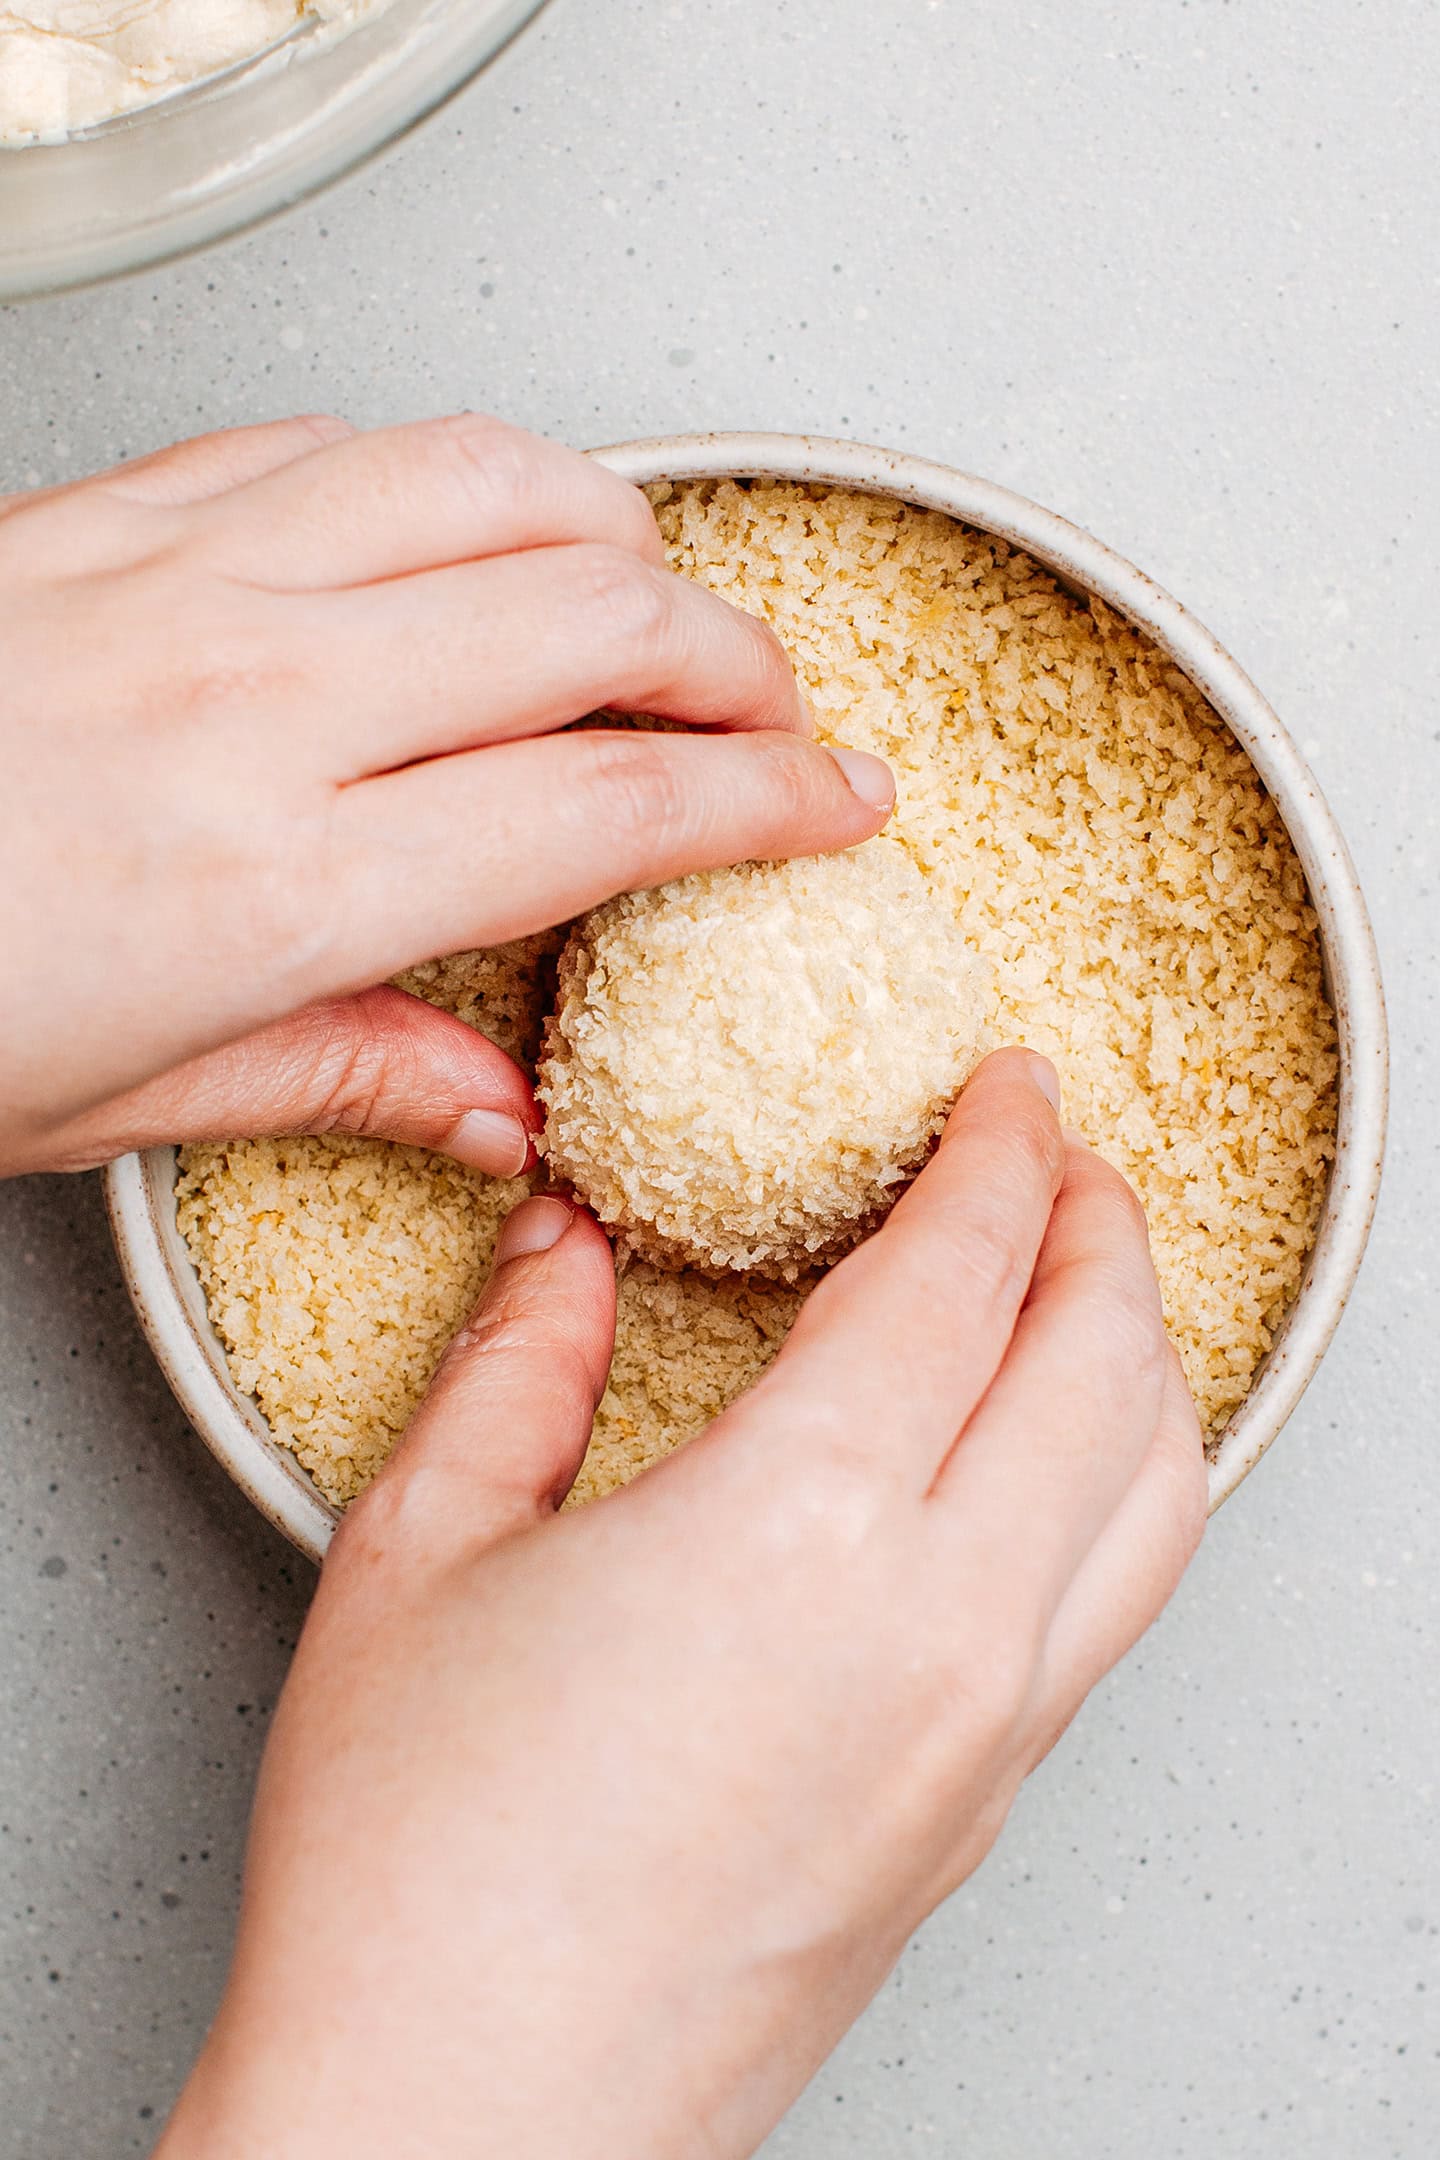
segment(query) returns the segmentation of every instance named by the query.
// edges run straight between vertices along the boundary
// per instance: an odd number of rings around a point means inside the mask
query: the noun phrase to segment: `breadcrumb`
[[[560,960],[557,1007],[547,1025],[536,1090],[547,1111],[544,1147],[551,1166],[619,1237],[621,1246],[663,1266],[765,1272],[789,1279],[846,1249],[881,1216],[928,1153],[979,1054],[981,973],[954,920],[901,848],[879,839],[845,853],[702,872],[608,902],[578,923]]]
[[[1283,824],[1246,755],[1184,676],[1137,631],[1099,604],[1074,600],[1034,561],[994,538],[890,499],[784,483],[703,482],[652,491],[672,564],[770,621],[786,643],[827,736],[886,756],[898,774],[899,802],[888,832],[987,967],[985,1033],[1047,1053],[1060,1068],[1065,1114],[1137,1186],[1146,1207],[1169,1326],[1212,1439],[1241,1402],[1299,1281],[1313,1240],[1334,1143],[1336,1054],[1313,909]],[[236,1379],[335,1501],[359,1491],[390,1448],[484,1276],[501,1214],[525,1183],[500,1186],[416,1151],[339,1139],[184,1149],[178,1213]],[[608,1490],[688,1438],[756,1376],[783,1340],[806,1285],[669,1272],[634,1261],[622,1276],[617,1356],[576,1498]],[[532,1060],[559,938],[433,964],[405,982]]]

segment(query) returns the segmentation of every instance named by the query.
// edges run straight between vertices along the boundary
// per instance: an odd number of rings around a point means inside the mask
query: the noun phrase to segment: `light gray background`
[[[953,0],[570,2],[419,137],[340,192],[222,253],[100,292],[0,315],[0,487],[63,478],[194,430],[321,404],[367,423],[470,403],[582,443],[717,424],[842,432],[948,459],[1031,494],[1095,529],[1185,598],[1258,677],[1309,754],[1356,851],[1384,947],[1399,1079],[1387,1191],[1367,1268],[1336,1346],[1279,1446],[1216,1524],[1175,1608],[1033,1783],[993,1860],[912,1946],[893,1982],[773,2139],[776,2160],[966,2154],[1017,2160],[1433,2155],[1440,2088],[1440,1942],[1436,1348],[1437,718],[1433,653],[1437,524],[1434,92],[1440,24],[1433,0],[1135,0],[980,7]],[[109,1251],[95,1181],[29,1180],[0,1193],[4,1566],[2,2150],[6,2158],[145,2150],[185,2069],[222,1981],[250,1782],[311,1581],[189,1438],[137,1335]]]

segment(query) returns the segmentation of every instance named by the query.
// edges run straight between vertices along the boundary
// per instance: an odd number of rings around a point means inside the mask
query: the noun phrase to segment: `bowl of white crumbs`
[[[897,809],[882,838],[840,856],[711,872],[608,902],[577,922],[502,949],[430,959],[399,981],[492,1037],[533,1074],[546,1112],[547,1171],[573,1182],[614,1236],[620,1280],[616,1359],[570,1506],[599,1499],[686,1443],[774,1357],[811,1285],[886,1209],[922,1163],[967,1072],[989,1045],[1020,1041],[1056,1062],[1066,1118],[1133,1182],[1145,1205],[1167,1319],[1205,1428],[1212,1508],[1233,1492],[1284,1425],[1330,1340],[1360,1265],[1378,1187],[1386,1120],[1387,1048],[1377,956],[1352,861],[1311,774],[1260,692],[1202,626],[1140,571],[1065,519],[988,482],[909,456],[814,437],[712,434],[632,443],[596,454],[649,493],[673,566],[771,623],[787,647],[826,738],[885,756],[897,776]],[[497,1182],[415,1149],[336,1137],[219,1141],[127,1157],[106,1174],[120,1263],[153,1348],[196,1430],[271,1521],[317,1559],[345,1507],[380,1469],[483,1282],[504,1213],[543,1177]]]

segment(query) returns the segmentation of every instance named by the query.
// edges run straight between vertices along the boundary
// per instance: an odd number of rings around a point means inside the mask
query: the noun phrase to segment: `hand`
[[[808,743],[809,718],[778,642],[762,625],[664,568],[662,543],[643,495],[587,459],[489,420],[466,416],[361,436],[333,420],[299,420],[200,439],[72,487],[0,500],[0,759],[0,1170],[82,1166],[146,1141],[336,1126],[423,1141],[505,1176],[523,1166],[536,1120],[526,1082],[500,1053],[448,1017],[393,992],[354,1006],[342,1003],[416,961],[554,925],[611,893],[725,861],[848,847],[879,830],[894,795],[883,763]],[[686,722],[705,733],[555,732],[607,704]]]
[[[391,1464],[345,1521],[326,1564],[262,1767],[235,1966],[218,2022],[161,2150],[165,2160],[501,2154],[512,2160],[722,2160],[751,2151],[879,1984],[918,1921],[979,1863],[1019,1787],[1093,1685],[1159,1612],[1198,1538],[1205,1506],[1201,1435],[1162,1322],[1140,1207],[1120,1177],[1060,1132],[1045,1061],[1011,1050],[986,1062],[963,1095],[937,1155],[876,1235],[822,1282],[769,1373],[693,1444],[619,1494],[556,1520],[605,1380],[614,1311],[610,1254],[594,1222],[554,1197],[525,1202],[505,1225],[493,1280]]]

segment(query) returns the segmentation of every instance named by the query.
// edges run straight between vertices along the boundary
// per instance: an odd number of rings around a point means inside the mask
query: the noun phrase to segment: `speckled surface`
[[[1176,1607],[1035,1780],[992,1862],[922,1934],[881,1999],[772,2140],[777,2160],[895,2160],[921,2153],[1085,2160],[1429,2160],[1440,2093],[1440,1717],[1433,1684],[1440,1617],[1434,950],[1440,930],[1440,741],[1431,652],[1437,560],[1436,186],[1427,90],[1440,63],[1440,16],[1400,0],[1191,0],[979,11],[950,0],[561,4],[497,72],[360,182],[222,254],[103,292],[0,315],[0,487],[58,478],[201,427],[322,403],[369,422],[469,402],[582,442],[711,425],[811,428],[910,447],[1001,479],[1088,524],[1181,594],[1258,678],[1309,753],[1360,861],[1387,964],[1397,1079],[1390,1175],[1366,1272],[1323,1373],[1269,1459],[1218,1519]],[[0,1190],[0,1419],[4,1419],[0,2021],[3,2160],[147,2149],[221,1984],[250,1782],[310,1580],[188,1438],[124,1306],[93,1181],[30,1180]]]

